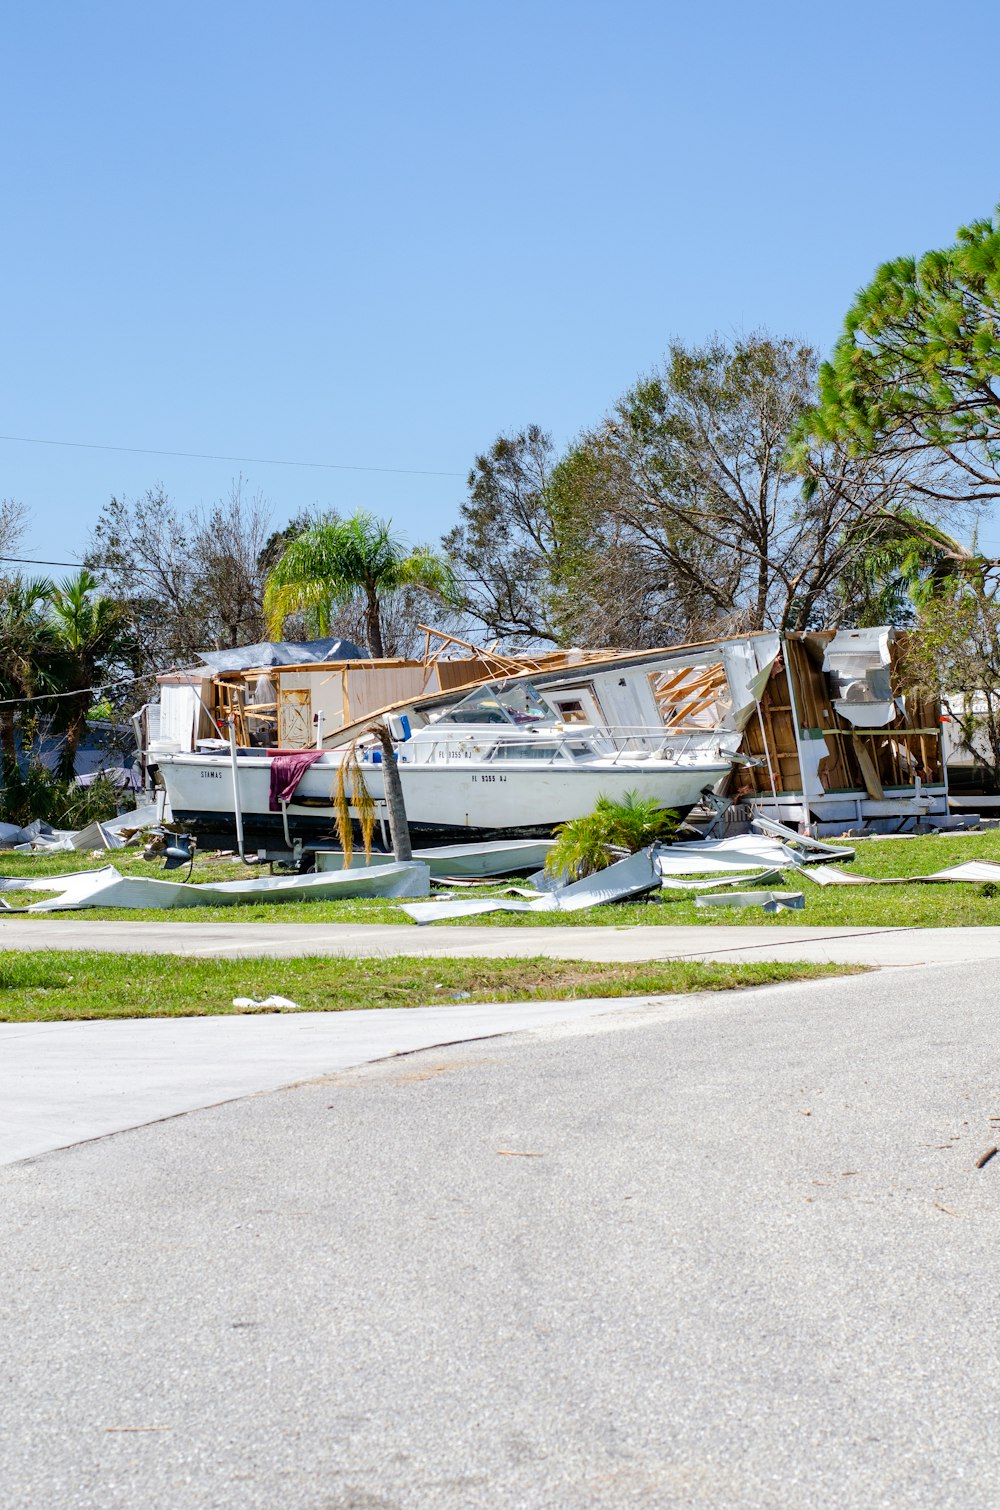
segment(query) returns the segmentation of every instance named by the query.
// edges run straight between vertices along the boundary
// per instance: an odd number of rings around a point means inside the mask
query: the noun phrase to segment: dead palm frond
[[[354,844],[353,822],[351,808],[355,809],[365,852],[366,863],[370,862],[376,817],[375,803],[367,786],[357,752],[357,744],[353,741],[339,765],[333,796],[333,808],[338,837],[344,854],[344,869],[349,867],[353,856]]]

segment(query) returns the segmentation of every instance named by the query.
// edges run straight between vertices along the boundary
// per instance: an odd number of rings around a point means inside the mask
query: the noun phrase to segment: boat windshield
[[[436,722],[444,724],[509,724],[538,726],[556,722],[552,711],[531,683],[519,683],[505,688],[489,687],[478,688],[445,712]]]
[[[495,761],[522,760],[546,760],[550,762],[559,754],[559,745],[551,740],[542,740],[523,742],[508,740],[500,740],[494,747],[490,758]]]

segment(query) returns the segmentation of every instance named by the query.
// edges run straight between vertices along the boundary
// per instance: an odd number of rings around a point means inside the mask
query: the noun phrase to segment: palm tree
[[[48,689],[41,661],[54,645],[54,636],[48,614],[54,584],[47,577],[6,579],[0,581],[0,756],[2,760],[4,785],[10,782],[17,768],[16,729],[17,708],[14,700],[30,697]]]
[[[850,565],[844,571],[841,583],[842,598],[851,608],[851,618],[861,627],[901,623],[943,596],[947,597],[960,582],[977,582],[995,563],[980,554],[975,541],[969,548],[930,521],[910,511],[902,510],[885,518],[874,532],[870,531]]]
[[[447,560],[424,547],[408,550],[405,540],[386,522],[360,510],[345,520],[332,516],[318,521],[287,546],[268,577],[264,603],[270,633],[280,637],[286,617],[305,610],[319,635],[328,634],[333,613],[360,597],[363,602],[370,654],[377,659],[385,655],[383,604],[387,595],[404,586],[419,586],[451,602],[457,594],[454,573]]]
[[[53,702],[55,727],[65,736],[60,758],[60,774],[68,779],[73,777],[77,752],[97,684],[114,669],[116,661],[124,660],[131,647],[126,609],[121,602],[100,592],[98,579],[86,568],[51,591],[49,602],[52,648],[46,659],[50,683],[57,683],[59,691],[68,695]]]

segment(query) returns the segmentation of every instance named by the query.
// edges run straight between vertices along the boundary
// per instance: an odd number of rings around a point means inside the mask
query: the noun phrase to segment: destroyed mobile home
[[[593,808],[596,797],[636,792],[684,815],[702,801],[720,799],[810,833],[842,832],[845,827],[894,827],[910,819],[944,820],[948,809],[938,706],[902,692],[898,672],[903,636],[890,629],[755,634],[704,644],[638,652],[563,651],[504,657],[440,634],[421,660],[371,660],[348,656],[321,662],[201,668],[160,677],[160,707],[146,711],[145,760],[166,789],[174,820],[209,842],[230,844],[241,825],[248,848],[293,852],[335,841],[334,791],[345,760],[353,782],[363,782],[388,846],[381,747],[370,730],[380,720],[392,734],[410,830],[417,842],[540,836]]]

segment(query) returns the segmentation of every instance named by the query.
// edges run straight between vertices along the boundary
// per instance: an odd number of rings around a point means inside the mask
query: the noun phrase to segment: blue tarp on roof
[[[337,638],[323,638],[301,642],[266,642],[224,650],[199,652],[199,660],[216,671],[230,671],[342,660],[369,659],[367,652],[351,642]]]

